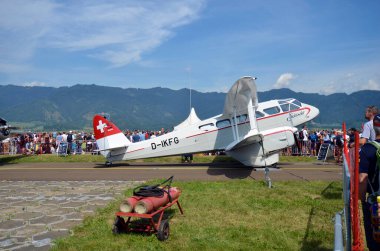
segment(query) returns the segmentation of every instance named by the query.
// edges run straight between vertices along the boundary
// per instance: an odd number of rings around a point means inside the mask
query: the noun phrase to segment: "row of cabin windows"
[[[225,119],[216,122],[216,127],[218,128],[222,128],[226,127],[231,126],[231,122],[229,119]],[[247,114],[243,114],[236,117],[237,124],[245,122],[248,120],[248,116]],[[209,123],[204,125],[199,126],[199,129],[205,130],[209,131],[208,130],[214,129],[214,125],[213,123]],[[234,121],[234,118],[233,119]]]
[[[280,100],[279,103],[283,112],[300,109],[298,108],[302,107],[302,103],[297,100],[294,100],[290,103],[289,100]],[[278,106],[274,106],[274,107],[267,108],[262,111],[266,113],[266,114],[271,115],[276,114],[281,112],[280,108]],[[229,119],[225,119],[216,122],[216,127],[219,128],[223,128],[229,126],[231,126],[231,123]],[[248,121],[248,115],[246,114],[236,116],[237,124],[242,123]],[[200,126],[199,129],[206,130],[211,130],[214,126],[213,122],[205,125]],[[255,111],[256,118],[260,118],[265,116],[265,114],[259,111]]]

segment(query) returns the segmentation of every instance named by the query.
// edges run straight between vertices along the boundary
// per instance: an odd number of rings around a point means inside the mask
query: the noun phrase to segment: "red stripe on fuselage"
[[[129,152],[128,151],[125,153],[130,153],[142,150],[146,149],[144,148],[139,148],[141,149],[137,149]]]
[[[309,107],[305,107],[300,109],[290,111],[277,114],[271,115],[265,117],[259,118],[256,120],[261,120],[270,118],[282,115],[289,113],[297,112],[305,109],[309,111],[307,113],[306,115],[310,113],[310,109]],[[229,128],[233,127],[232,126],[228,126],[226,127],[217,129],[201,133],[196,134],[194,135],[188,136],[185,138],[189,138],[205,134],[210,133],[221,130]],[[245,124],[250,122],[248,121],[244,122],[236,125],[240,125]]]

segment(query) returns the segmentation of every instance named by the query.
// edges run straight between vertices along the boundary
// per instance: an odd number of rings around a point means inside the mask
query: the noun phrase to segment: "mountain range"
[[[186,119],[189,113],[190,108],[189,89],[174,90],[160,87],[148,89],[107,87],[95,85],[76,85],[69,87],[26,87],[11,85],[0,85],[0,117],[4,118],[12,125],[20,126],[24,129],[39,130],[52,130],[85,129],[92,130],[92,118],[94,114],[104,112],[110,114],[112,121],[122,129],[140,129],[157,130],[163,128],[169,129]],[[305,103],[318,107],[321,114],[310,123],[308,127],[325,128],[340,128],[343,121],[349,127],[358,127],[365,122],[364,115],[365,108],[369,105],[380,107],[380,91],[359,91],[351,94],[339,93],[324,95],[316,93],[307,93],[295,92],[289,89],[283,88],[258,93],[259,102],[275,99],[295,98]],[[191,94],[192,98],[191,102],[200,120],[222,113],[226,93],[212,92],[203,93],[193,90]]]

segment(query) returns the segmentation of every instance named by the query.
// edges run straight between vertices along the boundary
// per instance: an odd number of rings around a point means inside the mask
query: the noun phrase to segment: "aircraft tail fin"
[[[97,144],[100,151],[110,150],[113,149],[126,147],[130,145],[131,143],[119,128],[102,116],[96,114],[93,119],[93,125],[94,133]]]

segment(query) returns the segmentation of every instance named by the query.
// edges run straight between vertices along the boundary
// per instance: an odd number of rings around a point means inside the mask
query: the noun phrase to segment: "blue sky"
[[[309,92],[327,94],[338,92],[350,93],[365,89],[380,90],[380,0],[357,1],[343,0],[303,1],[299,0],[237,1],[218,0],[202,1],[183,0],[179,1],[101,1],[5,0],[0,2],[0,85],[11,84],[29,86],[69,86],[77,84],[92,84],[122,87],[148,88],[160,86],[173,89],[192,88],[202,92],[211,91],[226,92],[239,77],[250,75],[258,78],[256,83],[259,91],[285,87],[298,92]]]

